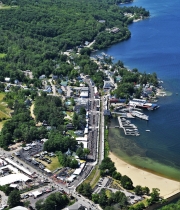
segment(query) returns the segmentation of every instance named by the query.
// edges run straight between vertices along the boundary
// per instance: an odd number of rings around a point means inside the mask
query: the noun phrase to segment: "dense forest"
[[[48,77],[51,73],[64,74],[69,76],[73,75],[74,67],[73,65],[66,62],[67,58],[62,56],[60,52],[68,49],[72,49],[76,50],[76,47],[84,45],[85,41],[91,42],[95,39],[94,49],[98,49],[106,47],[112,44],[130,37],[130,33],[127,27],[128,24],[132,22],[132,19],[124,15],[125,12],[129,12],[138,17],[142,16],[144,17],[149,16],[149,12],[142,8],[132,7],[120,7],[116,4],[124,2],[123,0],[115,1],[117,0],[89,0],[88,2],[84,0],[41,0],[33,1],[21,0],[15,1],[7,0],[3,0],[2,4],[10,6],[5,9],[0,9],[0,81],[4,81],[4,77],[10,77],[12,81],[18,79],[29,84],[31,83],[30,79],[25,77],[22,71],[29,70],[33,71],[34,81],[41,75],[44,74]],[[120,30],[117,34],[111,33],[106,29],[110,29],[117,26]],[[104,23],[98,21],[104,19]],[[86,68],[91,66],[86,65]]]

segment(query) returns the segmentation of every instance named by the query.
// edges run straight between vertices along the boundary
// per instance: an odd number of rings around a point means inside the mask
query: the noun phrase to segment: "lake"
[[[120,60],[124,62],[125,66],[131,69],[136,67],[141,72],[151,73],[156,72],[159,78],[164,81],[163,86],[168,92],[168,96],[159,98],[158,103],[161,107],[157,110],[153,111],[146,111],[145,114],[149,115],[149,122],[138,119],[131,120],[138,128],[141,135],[136,137],[132,136],[131,137],[125,136],[122,130],[118,129],[110,129],[109,134],[109,139],[111,150],[117,155],[126,161],[136,166],[160,175],[177,180],[180,180],[180,41],[179,37],[180,1],[176,0],[172,1],[166,0],[162,1],[158,0],[137,0],[125,6],[141,6],[150,11],[151,17],[142,21],[137,22],[130,25],[131,37],[129,40],[114,45],[102,51],[114,57],[115,61]],[[117,125],[118,123],[117,119],[113,119],[111,123],[113,125]],[[150,130],[150,132],[145,132],[146,128]]]

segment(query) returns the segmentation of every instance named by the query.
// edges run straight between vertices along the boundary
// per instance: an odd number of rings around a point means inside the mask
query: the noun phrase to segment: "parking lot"
[[[20,151],[15,153],[16,156],[20,159],[25,162],[29,165],[33,167],[37,170],[42,172],[51,177],[52,173],[48,172],[43,169],[45,169],[45,165],[40,160],[49,162],[47,163],[51,163],[51,162],[50,158],[44,156],[48,153],[41,152],[43,151],[43,143],[39,142],[36,142],[32,144],[27,144],[26,147],[22,148]],[[53,152],[47,155],[54,156]],[[38,158],[39,158],[39,160],[35,159]],[[16,162],[18,163],[18,159]],[[21,165],[23,165],[22,162]],[[28,167],[27,168],[28,170]]]

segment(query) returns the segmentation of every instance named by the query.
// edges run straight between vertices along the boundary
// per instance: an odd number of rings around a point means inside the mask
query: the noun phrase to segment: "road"
[[[47,80],[50,82],[52,88],[53,96],[56,96],[57,95],[56,90],[56,88],[52,81],[52,79]]]

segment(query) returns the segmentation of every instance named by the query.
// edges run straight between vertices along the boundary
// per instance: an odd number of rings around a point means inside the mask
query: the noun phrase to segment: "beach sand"
[[[153,189],[151,188],[156,188],[160,189],[160,195],[165,198],[167,198],[179,192],[180,192],[180,182],[175,181],[165,178],[155,175],[151,173],[137,168],[123,161],[118,157],[112,153],[110,153],[109,156],[115,164],[115,168],[116,166],[118,173],[119,171],[122,175],[126,175],[131,178],[132,182],[133,180],[133,186],[140,185],[143,187],[147,186],[151,190]]]

